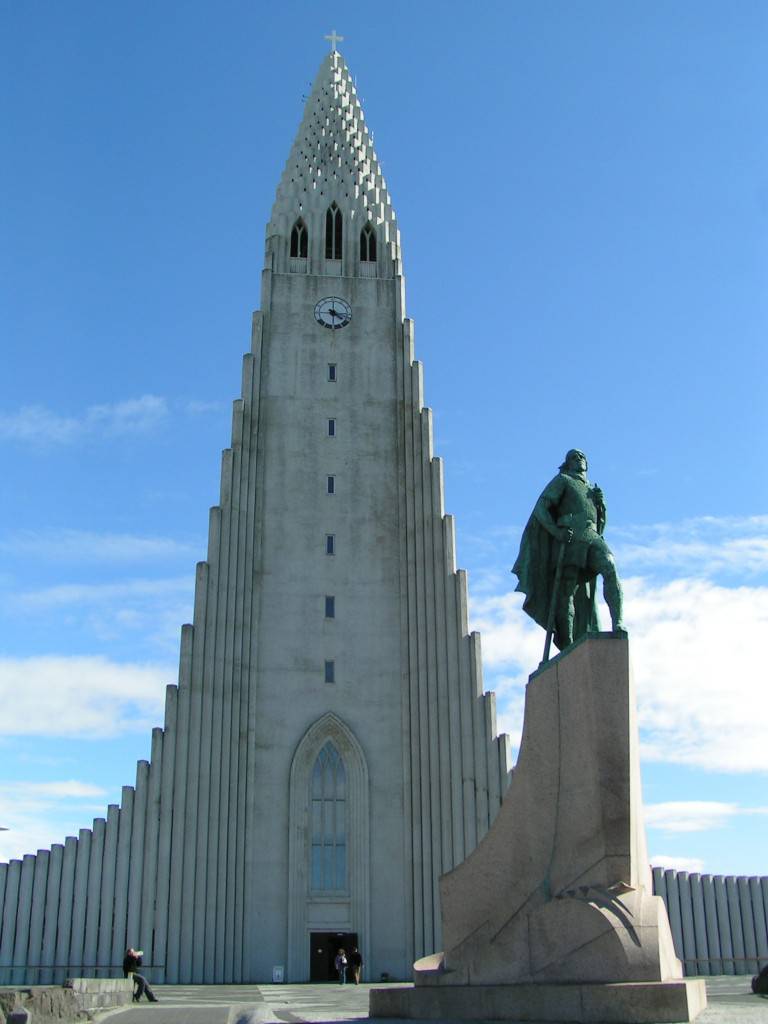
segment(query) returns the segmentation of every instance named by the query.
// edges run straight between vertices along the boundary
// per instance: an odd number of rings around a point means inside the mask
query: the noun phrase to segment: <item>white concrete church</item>
[[[0,867],[0,965],[18,965],[3,981],[44,983],[119,965],[128,944],[141,948],[152,979],[183,983],[272,981],[275,967],[294,982],[327,978],[337,946],[360,945],[367,979],[409,978],[413,959],[441,947],[437,880],[475,848],[496,814],[509,777],[507,737],[495,735],[494,696],[482,692],[479,637],[468,633],[466,576],[454,566],[454,521],[444,513],[441,461],[433,456],[431,414],[423,405],[422,366],[414,360],[413,323],[406,317],[403,267],[397,222],[350,74],[335,48],[321,65],[280,182],[267,234],[260,311],[254,314],[251,350],[243,359],[242,397],[234,403],[232,446],[223,452],[220,502],[211,511],[207,560],[197,565],[193,624],[182,627],[179,684],[168,688],[164,728],[154,729],[151,762],[139,762],[135,787],[124,787],[120,805],[63,844]]]

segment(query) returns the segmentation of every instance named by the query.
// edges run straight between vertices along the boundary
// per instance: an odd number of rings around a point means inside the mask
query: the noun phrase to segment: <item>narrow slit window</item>
[[[330,475],[327,478],[327,494],[335,494],[335,477]]]
[[[341,211],[334,201],[326,212],[325,251],[326,259],[333,259],[340,260],[342,257],[342,216]]]
[[[324,675],[325,683],[335,683],[335,662],[332,660],[326,660],[325,662]]]
[[[325,595],[325,617],[330,619],[335,618],[335,596],[329,595]]]
[[[328,374],[327,378],[329,382],[337,382],[337,364],[330,363],[332,364],[328,364]]]
[[[294,225],[291,232],[290,247],[290,256],[293,258],[307,258],[308,246],[308,234],[306,226],[300,217]]]
[[[361,262],[376,262],[377,258],[376,241],[376,235],[375,231],[370,224],[366,224],[361,231],[360,238],[360,258]]]
[[[335,555],[335,535],[329,534],[331,535],[326,535],[326,555]]]
[[[336,437],[336,420],[331,417],[328,421],[328,437]]]

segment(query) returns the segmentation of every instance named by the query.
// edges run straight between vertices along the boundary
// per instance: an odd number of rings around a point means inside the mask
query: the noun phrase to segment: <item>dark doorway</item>
[[[310,982],[338,981],[338,975],[334,965],[334,961],[339,949],[343,948],[348,956],[353,947],[358,946],[358,938],[356,933],[333,932],[311,932],[310,937]],[[351,980],[351,975],[348,970],[348,979]]]

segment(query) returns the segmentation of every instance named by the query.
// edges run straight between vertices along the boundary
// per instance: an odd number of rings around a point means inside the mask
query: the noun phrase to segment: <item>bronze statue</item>
[[[587,458],[581,450],[571,449],[567,454],[558,474],[546,487],[539,498],[523,533],[519,554],[512,571],[519,579],[516,590],[526,594],[523,609],[548,632],[543,661],[548,660],[551,637],[560,651],[588,632],[599,631],[596,603],[596,576],[603,576],[603,595],[610,611],[613,631],[625,632],[622,620],[622,591],[612,552],[602,537],[606,520],[606,508],[602,490],[587,480]]]

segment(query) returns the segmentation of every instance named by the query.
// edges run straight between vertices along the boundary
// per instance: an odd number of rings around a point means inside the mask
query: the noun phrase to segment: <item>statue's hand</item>
[[[566,544],[570,543],[573,536],[573,530],[568,527],[558,527],[558,531],[557,538],[561,543]]]

